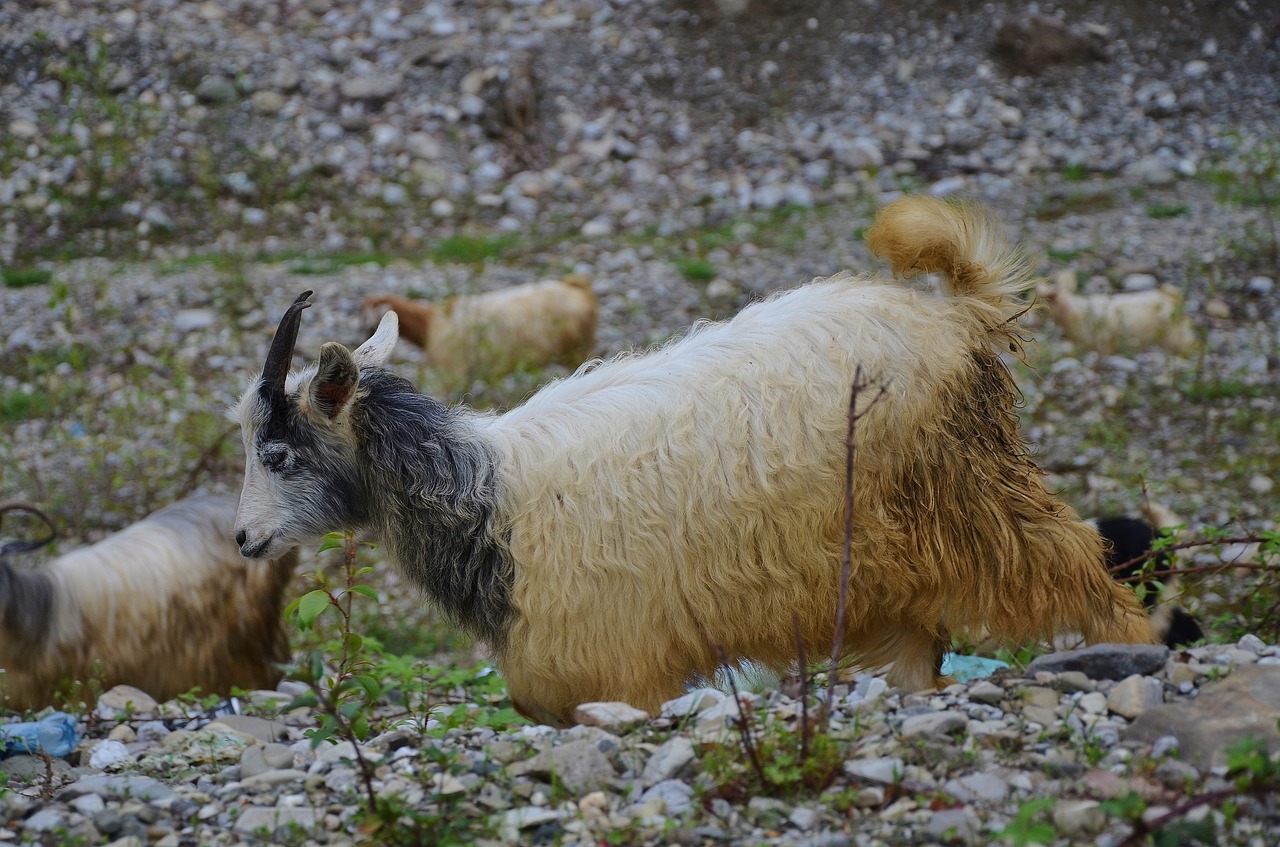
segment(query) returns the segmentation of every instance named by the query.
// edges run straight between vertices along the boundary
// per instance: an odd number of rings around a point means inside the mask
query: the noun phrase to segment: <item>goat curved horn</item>
[[[299,295],[286,311],[280,322],[268,353],[262,374],[264,389],[268,391],[283,391],[299,329],[301,320],[301,311],[313,304],[305,301],[312,295],[313,290],[306,290]]]

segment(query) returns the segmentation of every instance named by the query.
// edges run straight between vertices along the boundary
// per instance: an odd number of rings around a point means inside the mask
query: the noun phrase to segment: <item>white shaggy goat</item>
[[[597,321],[597,303],[588,277],[573,273],[559,280],[548,280],[480,294],[453,297],[437,305],[389,294],[369,296],[363,303],[362,313],[373,323],[389,309],[398,315],[401,336],[426,351],[431,369],[452,381],[499,376],[523,366],[540,366],[555,362],[575,368],[593,353]]]
[[[297,551],[281,548],[272,562],[246,562],[232,540],[236,501],[230,497],[203,497],[178,502],[93,545],[74,550],[31,571],[21,571],[0,560],[0,706],[21,711],[54,703],[56,692],[67,682],[97,679],[106,687],[129,683],[163,701],[199,686],[203,693],[228,693],[233,686],[249,689],[273,687],[282,675],[276,664],[289,660],[288,644],[281,623],[284,593],[297,563]]]
[[[461,626],[491,645],[518,710],[536,719],[564,725],[583,701],[622,700],[653,712],[694,676],[714,673],[719,645],[732,661],[751,659],[781,670],[795,657],[794,612],[811,656],[833,641],[844,525],[845,436],[850,390],[857,368],[887,384],[887,392],[859,423],[851,584],[844,652],[865,667],[893,663],[890,682],[912,689],[934,685],[952,634],[978,629],[1019,641],[1070,628],[1092,641],[1149,642],[1151,630],[1136,597],[1107,576],[1100,536],[1048,493],[1018,434],[1012,380],[997,351],[1016,345],[1017,292],[1028,286],[1028,266],[979,207],[916,196],[887,206],[866,238],[898,275],[939,272],[948,296],[918,292],[887,278],[841,274],[752,305],[728,323],[698,325],[684,338],[648,354],[625,356],[552,384],[500,417],[447,408],[384,369],[398,330],[391,314],[354,354],[333,341],[322,346],[317,363],[291,375],[289,365],[308,291],[286,311],[264,367],[231,414],[241,422],[247,462],[236,527],[244,556],[269,557],[339,526],[365,531],[382,544],[388,557]]]
[[[1188,355],[1197,348],[1197,339],[1193,325],[1183,309],[1183,297],[1176,289],[1167,286],[1145,291],[1110,294],[1077,295],[1074,271],[1063,271],[1057,275],[1052,286],[1041,286],[1038,293],[1048,304],[1048,312],[1062,330],[1064,337],[1081,347],[1106,355],[1127,350],[1140,350],[1157,344],[1176,355]]]

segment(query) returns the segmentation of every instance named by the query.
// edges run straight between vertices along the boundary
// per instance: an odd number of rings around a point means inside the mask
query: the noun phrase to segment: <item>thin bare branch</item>
[[[808,758],[809,727],[808,700],[809,695],[807,669],[807,658],[804,641],[801,630],[798,614],[793,610],[792,614],[794,634],[796,639],[800,684],[801,719],[800,762],[805,763]]]
[[[1258,535],[1250,535],[1215,539],[1194,540],[1167,545],[1158,550],[1153,550],[1111,567],[1108,571],[1113,574],[1121,572],[1172,551],[1209,546],[1248,543],[1262,543],[1268,539]],[[1161,573],[1183,573],[1206,569],[1202,567],[1197,569],[1173,569]],[[1230,567],[1240,567],[1251,563],[1244,563],[1222,562],[1209,567],[1216,567],[1220,564]],[[1154,574],[1145,574],[1138,577],[1148,577]]]
[[[743,708],[733,671],[722,646],[709,632],[704,631],[704,635],[715,651],[722,667],[724,668],[739,715],[738,723],[742,747],[758,777],[761,788],[768,788],[769,783],[766,777],[755,740],[753,727],[750,720],[748,711]]]
[[[831,713],[835,685],[838,677],[838,668],[846,631],[846,609],[852,573],[851,553],[853,532],[853,508],[854,474],[856,462],[856,425],[887,393],[888,383],[864,378],[862,366],[858,365],[855,370],[848,410],[848,425],[846,439],[846,461],[844,514],[845,518],[844,534],[838,603],[831,654],[831,667],[824,706],[824,715],[828,717]],[[877,392],[860,412],[858,409],[859,394],[870,388],[877,388]]]

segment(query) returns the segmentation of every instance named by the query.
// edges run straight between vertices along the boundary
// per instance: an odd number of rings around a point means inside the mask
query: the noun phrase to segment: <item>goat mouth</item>
[[[264,557],[265,552],[277,534],[273,532],[260,542],[252,547],[243,544],[240,549],[241,555],[246,558],[252,559]]]

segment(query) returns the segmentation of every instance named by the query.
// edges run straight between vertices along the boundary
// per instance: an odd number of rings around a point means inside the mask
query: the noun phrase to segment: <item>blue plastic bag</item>
[[[1008,667],[1007,663],[1000,660],[967,655],[959,655],[952,653],[946,653],[942,664],[941,673],[953,677],[959,682],[968,682],[989,677],[998,669]]]
[[[64,757],[71,753],[79,742],[78,720],[65,712],[54,712],[38,721],[0,724],[0,758],[23,753],[45,753],[54,757]]]

